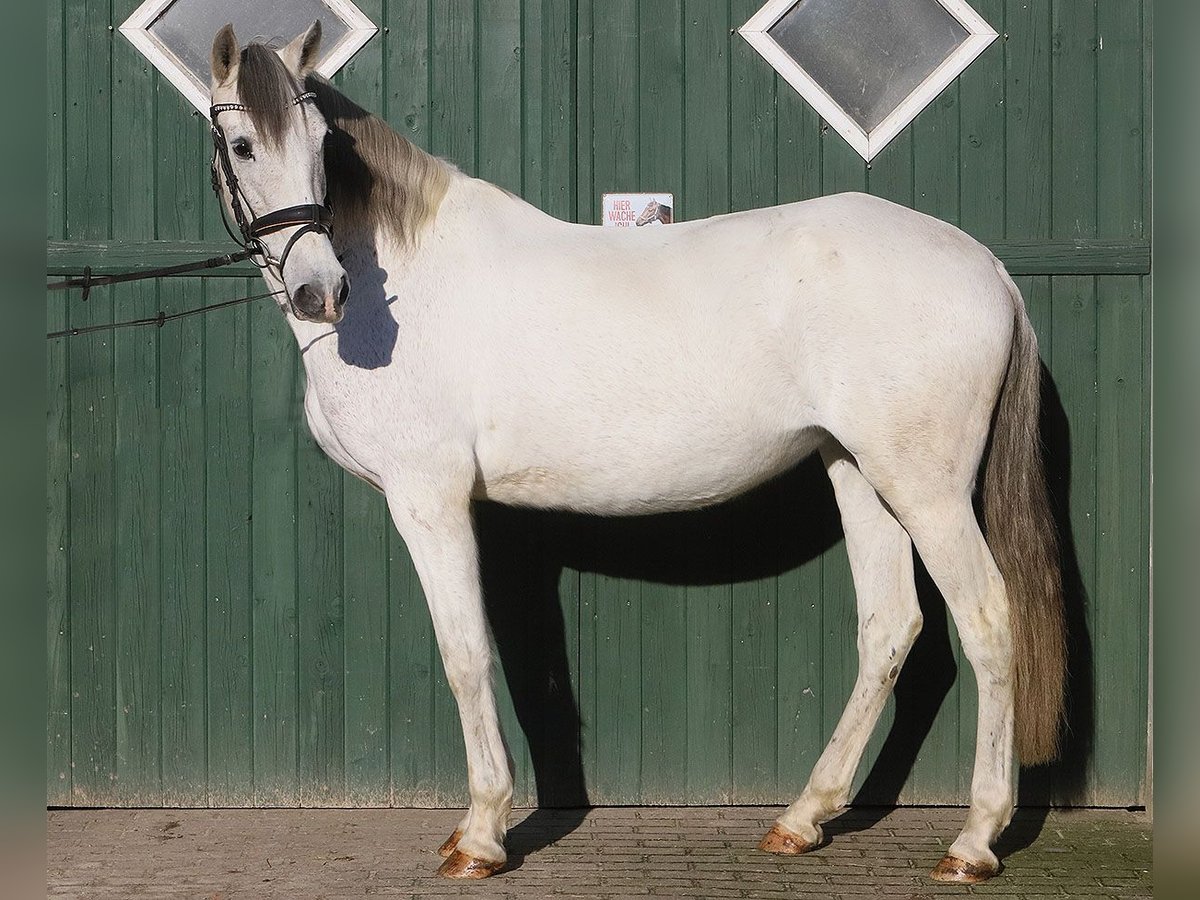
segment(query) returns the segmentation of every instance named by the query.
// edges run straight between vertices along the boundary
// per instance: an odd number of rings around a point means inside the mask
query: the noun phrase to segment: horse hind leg
[[[913,576],[912,546],[908,535],[846,452],[833,442],[821,450],[840,510],[857,601],[859,670],[853,691],[832,736],[818,760],[800,797],[782,814],[760,844],[760,849],[779,854],[803,853],[818,847],[824,838],[820,824],[837,814],[848,801],[855,771],[900,670],[923,624]]]
[[[888,498],[908,531],[932,579],[943,596],[954,619],[964,651],[974,671],[978,688],[978,713],[975,759],[968,816],[961,832],[932,873],[934,880],[970,883],[981,881],[999,872],[999,863],[990,846],[1010,821],[1013,808],[1014,706],[1013,646],[1005,584],[977,522],[968,490],[939,497],[922,497],[912,504],[897,496]]]

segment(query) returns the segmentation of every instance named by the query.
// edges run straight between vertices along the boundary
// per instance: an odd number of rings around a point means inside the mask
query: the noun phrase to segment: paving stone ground
[[[487,881],[465,883],[438,879],[436,850],[462,813],[450,810],[58,810],[48,815],[48,895],[54,898],[248,900],[277,897],[328,900],[379,896],[497,898],[583,897],[591,900],[657,897],[718,898],[863,898],[925,900],[946,895],[983,895],[998,898],[1151,898],[1151,825],[1143,813],[1122,811],[1019,811],[998,849],[1006,867],[1000,877],[974,887],[939,885],[926,877],[964,821],[965,810],[944,808],[852,809],[826,826],[827,844],[815,853],[788,859],[757,852],[755,845],[780,810],[761,808],[635,808],[515,812],[509,836],[510,870]]]

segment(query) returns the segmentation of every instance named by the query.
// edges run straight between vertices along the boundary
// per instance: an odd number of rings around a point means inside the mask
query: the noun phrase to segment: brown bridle
[[[214,152],[211,164],[211,184],[214,192],[221,201],[221,177],[225,182],[230,200],[230,206],[239,234],[234,234],[221,203],[222,222],[230,237],[246,251],[251,259],[262,268],[272,268],[283,283],[283,268],[292,249],[301,236],[310,233],[321,233],[332,238],[332,212],[327,204],[302,204],[279,209],[261,216],[255,215],[234,173],[224,132],[218,121],[219,113],[226,111],[247,111],[248,107],[238,103],[223,103],[210,106],[210,118]],[[289,239],[278,259],[270,254],[261,238],[294,226],[299,226]],[[292,106],[315,100],[316,92],[308,91],[297,95],[292,101]]]

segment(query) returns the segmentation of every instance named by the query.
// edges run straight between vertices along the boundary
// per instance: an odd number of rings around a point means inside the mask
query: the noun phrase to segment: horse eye
[[[242,159],[252,159],[253,155],[250,142],[243,138],[239,138],[232,143],[231,148],[236,156]]]

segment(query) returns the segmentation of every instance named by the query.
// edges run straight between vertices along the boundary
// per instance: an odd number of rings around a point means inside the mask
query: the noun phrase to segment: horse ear
[[[217,34],[211,51],[211,67],[214,86],[219,86],[227,80],[233,67],[240,56],[240,51],[232,24],[226,24]]]
[[[304,76],[314,65],[319,51],[322,34],[322,27],[321,22],[318,18],[304,33],[298,36],[279,53],[287,66],[295,75]]]

